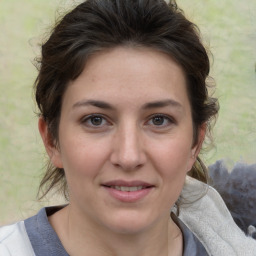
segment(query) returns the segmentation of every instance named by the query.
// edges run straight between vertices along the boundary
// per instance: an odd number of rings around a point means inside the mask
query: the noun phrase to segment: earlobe
[[[59,150],[60,149],[57,149],[52,137],[50,133],[49,132],[48,126],[43,117],[40,117],[38,121],[38,128],[42,139],[47,153],[53,165],[58,168],[63,168],[61,157]]]

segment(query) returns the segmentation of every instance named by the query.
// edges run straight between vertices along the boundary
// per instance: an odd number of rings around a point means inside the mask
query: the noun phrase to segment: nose
[[[113,143],[113,149],[111,155],[111,160],[112,164],[127,171],[131,171],[136,170],[144,165],[146,161],[146,156],[145,151],[143,145],[142,131],[135,125],[127,125],[124,127],[120,127],[116,132]]]

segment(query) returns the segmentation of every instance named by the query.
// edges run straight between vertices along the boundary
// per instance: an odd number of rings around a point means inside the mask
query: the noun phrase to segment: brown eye
[[[103,118],[99,116],[94,116],[90,118],[90,121],[92,125],[96,126],[100,126],[102,124],[103,120]]]
[[[86,127],[95,128],[100,128],[104,127],[109,124],[107,120],[103,116],[99,115],[90,115],[88,116],[83,119],[82,120],[82,124],[86,126]]]
[[[152,116],[151,117],[146,124],[152,126],[150,127],[159,128],[167,128],[175,124],[175,122],[173,118],[167,115],[161,114],[156,114]]]
[[[165,124],[164,123],[166,118],[163,116],[156,116],[152,118],[152,123],[157,126]]]

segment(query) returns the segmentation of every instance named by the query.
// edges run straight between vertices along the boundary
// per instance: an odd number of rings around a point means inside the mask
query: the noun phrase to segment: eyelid
[[[84,125],[89,128],[97,129],[98,127],[98,129],[103,127],[107,125],[111,125],[111,123],[108,118],[104,115],[96,113],[92,113],[94,114],[85,115],[87,116],[82,117],[80,122]],[[89,124],[85,124],[92,118],[94,117],[99,117],[103,119],[106,123],[106,124],[100,125],[96,126],[98,125]]]
[[[170,125],[175,124],[177,123],[175,119],[171,116],[166,114],[159,113],[155,113],[157,114],[154,114],[150,116],[149,117],[147,122],[145,123],[147,124],[155,117],[162,117],[166,119],[167,121],[168,119],[168,124],[166,125],[155,125],[153,124],[154,127],[160,128],[164,128]]]

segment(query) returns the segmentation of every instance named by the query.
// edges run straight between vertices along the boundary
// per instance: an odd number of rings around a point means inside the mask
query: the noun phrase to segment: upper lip
[[[131,181],[117,180],[111,180],[113,181],[109,181],[101,184],[103,185],[101,186],[105,186],[109,187],[113,186],[128,187],[140,187],[138,186],[147,187],[151,187],[155,186],[151,184],[150,183],[138,180]]]

